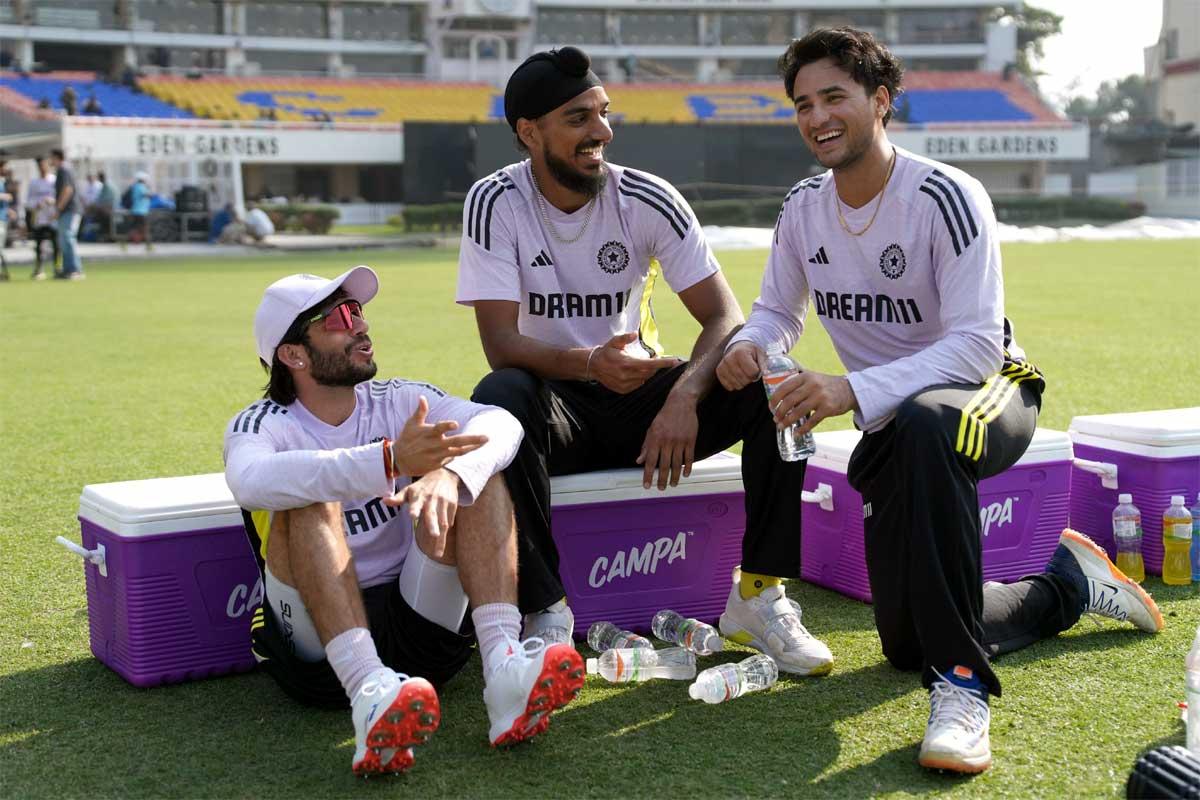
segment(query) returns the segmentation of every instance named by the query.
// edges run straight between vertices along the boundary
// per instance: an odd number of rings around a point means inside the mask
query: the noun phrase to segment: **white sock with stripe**
[[[492,603],[480,606],[472,610],[472,618],[483,664],[485,682],[489,679],[495,669],[508,655],[509,644],[519,642],[521,622],[521,614],[516,606],[508,603]]]
[[[362,685],[373,672],[384,668],[369,631],[360,627],[347,630],[336,636],[327,643],[325,649],[327,659],[349,697],[352,702]]]

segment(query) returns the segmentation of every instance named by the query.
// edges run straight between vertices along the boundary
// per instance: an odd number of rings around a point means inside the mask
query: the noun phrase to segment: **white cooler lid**
[[[84,487],[80,499],[79,516],[114,533],[127,536],[152,534],[199,528],[215,528],[242,524],[241,511],[227,485],[222,472],[203,475],[150,479],[88,485]]]
[[[1119,451],[1151,455],[1155,452],[1145,452],[1145,448],[1171,448],[1170,452],[1158,452],[1159,455],[1175,457],[1200,454],[1200,407],[1190,408],[1080,416],[1075,417],[1070,424],[1070,431],[1076,443],[1089,444]]]
[[[845,473],[850,455],[862,436],[858,430],[844,430],[827,432],[815,432],[816,453],[810,460],[810,465]],[[1043,428],[1037,428],[1029,445],[1017,464],[1022,465],[1073,460],[1073,450],[1071,438],[1066,432]]]
[[[635,499],[649,499],[742,491],[741,458],[736,453],[722,452],[700,461],[694,462],[691,475],[680,479],[678,486],[670,487],[661,492],[655,487],[648,490],[642,487],[643,469],[613,469],[553,477],[551,481],[552,506],[561,506]]]

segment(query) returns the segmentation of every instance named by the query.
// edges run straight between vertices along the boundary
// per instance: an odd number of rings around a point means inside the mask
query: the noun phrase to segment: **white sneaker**
[[[940,674],[930,689],[930,714],[918,761],[922,767],[966,773],[979,773],[989,768],[992,762],[989,737],[990,709],[986,699],[986,691],[970,669],[959,666],[952,669],[950,679]]]
[[[535,638],[541,639],[548,646],[556,644],[565,644],[574,648],[573,632],[575,627],[573,613],[564,600],[560,600],[543,611],[524,615],[523,635],[526,639]]]
[[[1084,613],[1092,613],[1121,621],[1128,621],[1144,631],[1153,633],[1163,630],[1164,622],[1160,611],[1149,594],[1138,584],[1130,579],[1109,560],[1106,552],[1086,536],[1071,529],[1065,529],[1060,537],[1059,547],[1046,570],[1066,576],[1073,574],[1069,560],[1072,556],[1087,585],[1087,592],[1084,598]]]
[[[352,701],[352,717],[355,729],[356,745],[352,766],[354,773],[360,776],[403,772],[412,766],[414,759],[412,746],[427,742],[440,723],[440,704],[434,687],[424,678],[412,678],[385,668],[377,671],[368,678]]]
[[[518,743],[545,731],[552,712],[566,705],[577,696],[584,683],[584,666],[582,658],[572,646],[564,644],[549,644],[535,638],[519,643],[511,642],[508,654],[487,679],[483,694],[490,722],[489,738],[493,747]]]
[[[801,622],[800,606],[786,598],[784,587],[779,585],[764,589],[758,596],[742,599],[739,589],[737,572],[725,610],[719,620],[720,633],[735,643],[747,645],[771,656],[781,670],[794,674],[816,676],[828,674],[832,669],[834,659],[828,647],[810,634]]]

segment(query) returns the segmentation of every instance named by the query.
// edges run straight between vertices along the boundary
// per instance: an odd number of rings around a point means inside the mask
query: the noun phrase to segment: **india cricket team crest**
[[[898,279],[904,273],[906,266],[906,259],[902,249],[898,244],[892,243],[882,252],[879,262],[883,275],[892,280]]]
[[[606,243],[600,248],[597,254],[597,263],[604,272],[611,274],[621,273],[627,266],[630,259],[627,249],[621,242],[613,240]]]

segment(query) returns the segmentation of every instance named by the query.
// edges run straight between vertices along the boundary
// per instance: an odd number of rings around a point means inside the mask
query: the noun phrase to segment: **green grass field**
[[[95,264],[84,283],[0,284],[0,317],[5,331],[0,365],[0,797],[508,797],[863,796],[1122,797],[1125,778],[1137,754],[1154,745],[1183,741],[1175,701],[1183,698],[1183,660],[1200,617],[1196,591],[1149,580],[1169,623],[1155,638],[1114,622],[1083,620],[1073,631],[997,661],[1005,696],[993,702],[994,769],[973,780],[926,773],[914,763],[928,707],[916,676],[893,670],[881,656],[870,607],[803,583],[790,585],[810,628],[828,642],[838,659],[832,676],[783,680],[771,691],[710,708],[686,698],[685,684],[662,682],[620,688],[591,679],[578,701],[555,717],[548,735],[508,752],[489,750],[477,657],[443,693],[443,726],[407,776],[361,784],[351,777],[352,730],[348,713],[311,711],[293,704],[265,675],[254,674],[146,690],[132,688],[90,656],[81,561],[52,543],[57,533],[78,540],[77,501],[83,484],[220,471],[222,428],[233,414],[262,391],[251,333],[252,314],[266,283],[293,271],[336,275],[357,259],[341,254]],[[1196,301],[1200,272],[1200,242],[1179,241],[1006,246],[1007,305],[1023,346],[1049,377],[1042,425],[1064,430],[1074,414],[1195,406],[1198,380]],[[382,375],[420,377],[465,395],[486,369],[470,311],[452,304],[456,255],[453,251],[371,252],[361,256],[382,275],[382,293],[367,309]],[[764,252],[722,253],[728,278],[747,310],[757,290]],[[685,353],[697,328],[672,296],[655,302],[669,349]],[[838,365],[823,331],[815,323],[794,353],[809,368],[833,371]]]

